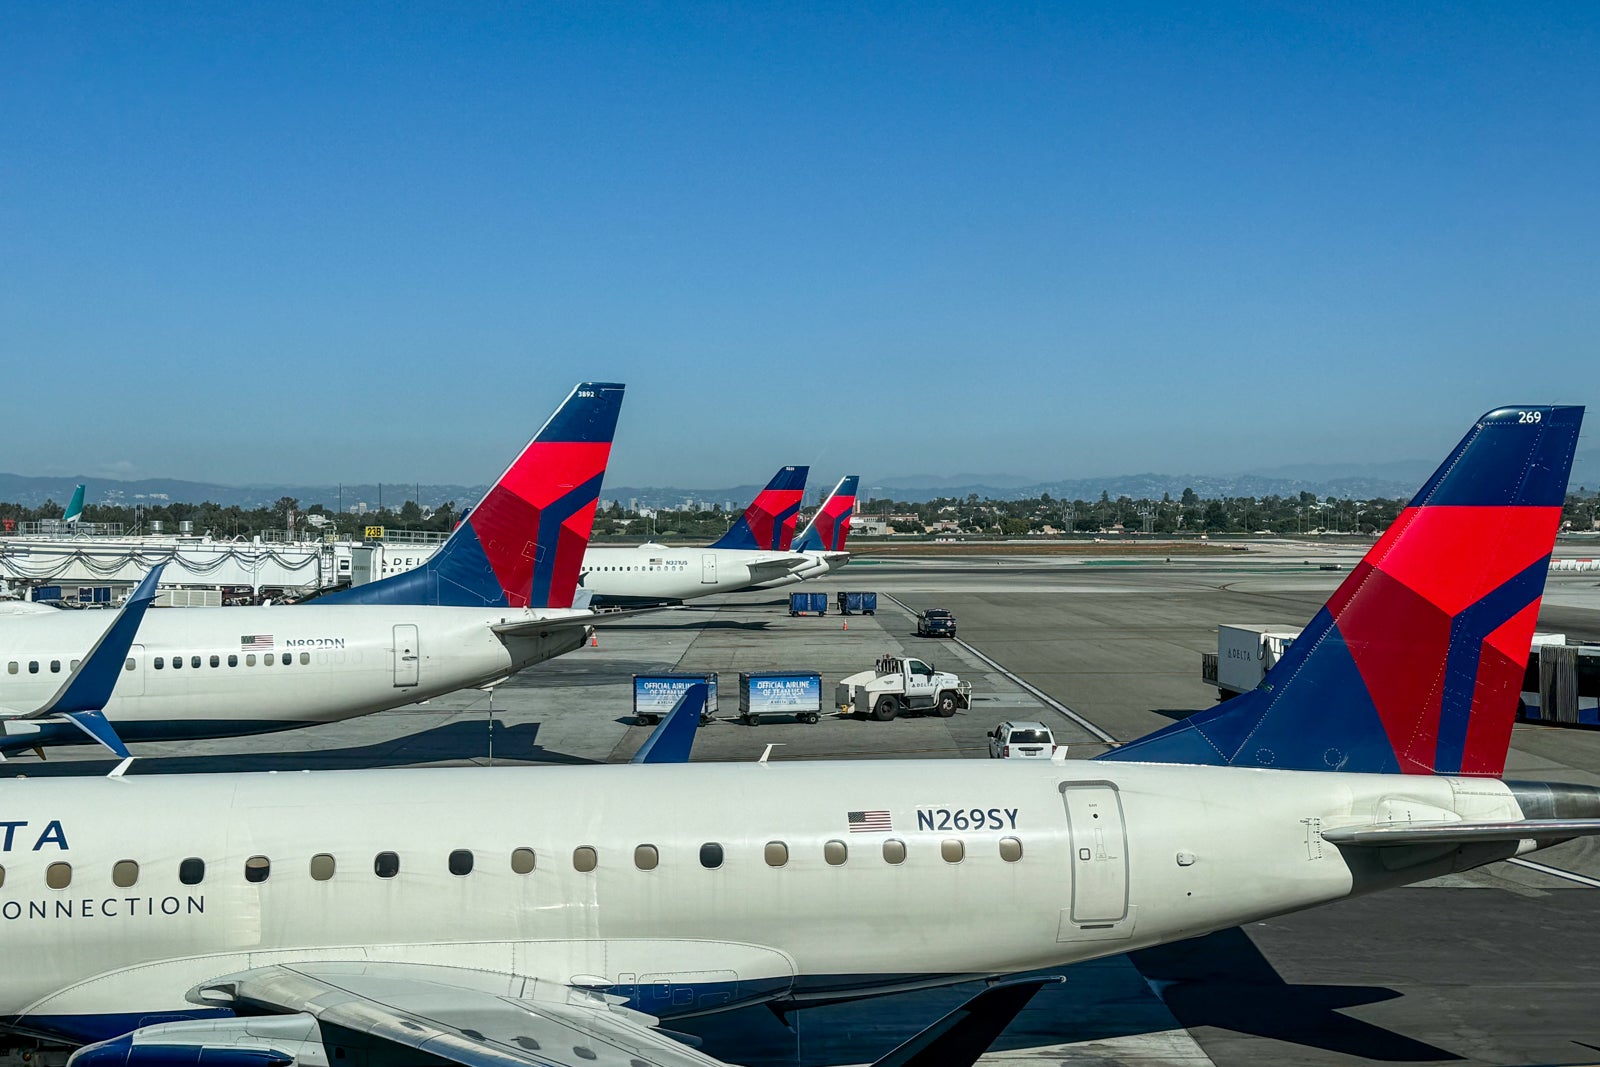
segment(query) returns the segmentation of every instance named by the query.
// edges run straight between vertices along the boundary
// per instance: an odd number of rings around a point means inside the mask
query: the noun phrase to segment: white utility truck
[[[903,711],[934,711],[942,717],[950,717],[959,709],[970,707],[972,685],[947,672],[939,672],[922,660],[885,655],[877,660],[873,670],[861,672],[841,679],[836,689],[835,703],[841,714],[857,714],[883,721],[890,721]]]

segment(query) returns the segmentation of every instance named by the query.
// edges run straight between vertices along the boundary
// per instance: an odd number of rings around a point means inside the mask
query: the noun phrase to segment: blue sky
[[[781,462],[811,462],[819,475],[999,472],[1046,478],[1143,471],[1224,472],[1288,462],[1436,458],[1490,405],[1600,401],[1600,6],[1588,5],[563,4],[37,5],[9,7],[0,57],[0,363],[7,367],[0,470],[225,481],[483,481],[492,475],[579,378],[629,383],[609,482],[719,486],[761,480]]]

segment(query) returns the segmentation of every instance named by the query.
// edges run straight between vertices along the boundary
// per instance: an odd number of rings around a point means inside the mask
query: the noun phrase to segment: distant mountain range
[[[1358,499],[1410,497],[1435,468],[1431,462],[1416,460],[1374,464],[1294,464],[1225,475],[1175,475],[1151,473],[1046,481],[1001,474],[913,475],[864,480],[864,496],[918,502],[942,496],[1024,500],[1048,492],[1053,498],[1097,500],[1103,491],[1111,497],[1156,499],[1167,493],[1176,500],[1187,487],[1203,498],[1284,495],[1309,491],[1316,495]],[[37,477],[0,473],[0,500],[35,508],[48,500],[66,503],[79,483],[87,484],[86,501],[91,504],[147,504],[211,502],[248,509],[272,505],[285,496],[297,499],[303,509],[316,503],[333,510],[376,510],[380,501],[393,508],[412,498],[426,508],[453,501],[459,506],[478,501],[487,485],[412,485],[408,484],[311,486],[299,485],[231,486],[173,479],[126,481],[87,477]],[[689,501],[742,509],[761,487],[746,485],[717,488],[605,486],[603,499],[667,509]],[[1600,448],[1579,451],[1569,484],[1593,492],[1600,488]],[[811,485],[807,503],[816,501],[832,485]]]

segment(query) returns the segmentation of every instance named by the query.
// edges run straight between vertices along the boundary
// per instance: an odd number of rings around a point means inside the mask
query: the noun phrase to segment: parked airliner
[[[789,550],[808,471],[804,465],[782,467],[726,534],[708,547],[671,547],[653,542],[631,547],[591,546],[586,553],[580,585],[592,594],[594,605],[617,606],[680,602],[713,594],[735,592],[783,579],[815,564],[811,556]]]
[[[312,725],[390,708],[495,680],[583,645],[597,612],[573,607],[579,564],[590,533],[624,388],[607,382],[579,384],[436,554],[418,569],[297,606],[164,609],[145,617],[104,714],[124,741],[150,741],[246,734]],[[109,624],[100,612],[54,612],[0,617],[0,753],[89,740],[74,724],[37,716]]]
[[[82,1045],[75,1067],[282,1067],[429,1056],[468,1067],[717,1063],[654,1026],[660,1020],[763,1002],[784,1009],[1064,964],[1159,944],[1483,865],[1600,829],[1600,787],[1501,780],[1525,655],[1537,615],[1583,409],[1521,406],[1484,415],[1334,595],[1260,689],[1095,761],[806,761],[517,769],[469,768],[1,781],[0,926],[11,967],[0,968],[0,1020],[16,1031]]]
[[[849,562],[850,556],[845,547],[855,506],[859,475],[848,475],[843,477],[794,541],[791,548],[807,557],[807,562],[786,577],[760,584],[762,589],[821,577],[841,569]]]

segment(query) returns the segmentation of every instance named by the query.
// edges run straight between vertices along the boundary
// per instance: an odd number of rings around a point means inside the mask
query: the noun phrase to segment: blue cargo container
[[[739,718],[751,726],[758,725],[764,716],[793,714],[799,722],[815,724],[819,719],[822,707],[821,675],[813,672],[771,672],[749,673],[740,672]]]
[[[798,592],[790,594],[789,613],[792,617],[808,613],[814,613],[820,616],[826,615],[828,606],[828,598],[826,593]]]
[[[49,602],[62,600],[62,587],[56,586],[41,585],[34,588],[33,597],[34,602]]]
[[[702,682],[708,685],[707,701],[700,717],[701,726],[711,722],[717,709],[717,673],[689,673],[665,672],[660,674],[634,675],[633,696],[633,708],[636,725],[653,725],[670,712],[689,687]]]
[[[839,612],[846,615],[853,614],[875,615],[877,604],[877,594],[873,592],[848,592],[842,591],[837,594],[837,603]]]

